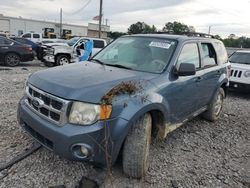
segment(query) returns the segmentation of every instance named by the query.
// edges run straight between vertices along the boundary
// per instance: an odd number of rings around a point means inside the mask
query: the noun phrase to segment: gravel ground
[[[230,92],[224,104],[223,112],[220,119],[215,123],[205,121],[198,117],[183,126],[169,135],[165,141],[158,143],[153,140],[151,151],[151,162],[148,174],[141,180],[127,178],[122,172],[122,166],[120,160],[113,168],[112,178],[106,179],[101,187],[151,187],[171,187],[175,188],[188,187],[217,187],[250,188],[250,94],[244,94],[237,92]],[[69,161],[60,157],[45,149],[41,148],[36,152],[8,169],[0,172],[0,187],[9,187],[13,188],[20,187],[30,188],[35,187],[46,187],[58,185],[64,185],[68,188],[72,188],[78,185],[78,183],[82,176],[93,177],[100,181],[105,174],[99,171],[89,164]],[[0,81],[1,85],[0,94],[0,166],[6,163],[19,154],[32,144],[32,139],[23,132],[18,125],[16,119],[17,102],[23,96],[25,81],[30,73],[38,70],[45,69],[37,60],[32,62],[23,64],[10,70],[1,70],[8,67],[0,66]]]

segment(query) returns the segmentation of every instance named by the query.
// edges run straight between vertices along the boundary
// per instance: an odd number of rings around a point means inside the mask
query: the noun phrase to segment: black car
[[[0,36],[0,62],[4,62],[5,65],[10,66],[17,66],[20,62],[31,61],[35,58],[34,57],[31,46],[29,45],[25,45],[10,39],[5,38]]]
[[[28,39],[19,37],[11,37],[11,39],[18,42],[22,44],[31,45],[33,52],[36,56],[37,53],[38,47],[39,45],[36,43]]]

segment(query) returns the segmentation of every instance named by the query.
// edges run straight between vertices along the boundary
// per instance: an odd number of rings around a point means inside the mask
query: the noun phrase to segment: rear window
[[[38,34],[33,34],[33,38],[40,38],[40,35]]]
[[[228,57],[226,49],[223,43],[221,42],[215,42],[215,44],[214,42],[215,48],[217,52],[217,58],[220,63],[227,63],[228,61]]]
[[[25,34],[21,37],[26,38],[31,38],[31,34],[29,33],[27,34]]]
[[[229,61],[232,63],[245,64],[249,64],[250,66],[250,52],[248,53],[240,52],[236,52],[230,57]]]
[[[15,41],[22,43],[26,43],[25,39],[26,40],[27,39],[18,38],[14,38]]]
[[[94,44],[94,48],[104,48],[104,41],[98,40],[93,40]]]

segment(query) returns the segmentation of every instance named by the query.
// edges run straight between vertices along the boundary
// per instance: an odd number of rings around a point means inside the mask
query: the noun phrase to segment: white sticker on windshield
[[[171,47],[171,44],[166,42],[160,42],[152,41],[149,45],[150,47],[154,47],[168,49]]]

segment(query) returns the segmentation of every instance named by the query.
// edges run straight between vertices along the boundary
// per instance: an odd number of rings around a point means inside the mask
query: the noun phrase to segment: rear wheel
[[[215,95],[213,99],[213,100],[209,106],[207,111],[202,114],[202,116],[203,118],[208,120],[211,121],[216,121],[219,117],[222,109],[223,103],[223,101],[225,97],[225,93],[223,88],[220,88]]]
[[[68,56],[66,55],[59,55],[56,60],[58,66],[59,65],[66,65],[70,63],[70,60]]]
[[[5,65],[13,67],[18,65],[20,62],[20,56],[14,53],[9,53],[5,55]]]
[[[123,152],[123,170],[125,174],[131,177],[138,178],[140,178],[147,172],[148,168],[148,161],[150,144],[151,140],[152,120],[151,116],[149,113],[145,114],[134,123],[128,134],[124,145]]]

